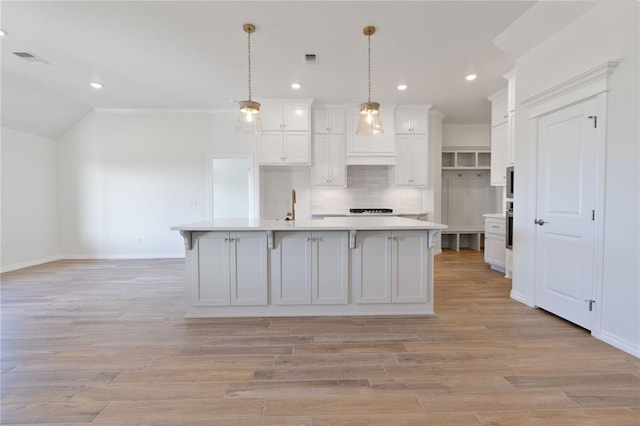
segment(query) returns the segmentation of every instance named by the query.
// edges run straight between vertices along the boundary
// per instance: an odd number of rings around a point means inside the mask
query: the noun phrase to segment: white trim
[[[171,259],[184,258],[185,254],[183,252],[179,253],[173,252],[171,253],[136,253],[114,254],[71,254],[62,256],[57,260],[129,260],[152,259]]]
[[[506,93],[508,89],[508,87],[505,87],[501,89],[486,97],[489,101],[493,101],[498,97]]]
[[[635,345],[633,342],[623,339],[608,332],[602,331],[597,335],[593,336],[611,345],[640,359],[640,346]]]
[[[203,113],[207,114],[218,113],[237,113],[240,109],[232,108],[223,108],[203,109],[191,108],[193,109],[186,108],[182,109],[172,108],[138,108],[140,109],[132,108],[94,108],[94,111],[101,113],[135,114],[162,113]]]
[[[510,295],[511,299],[515,300],[521,303],[531,307],[534,307],[534,305],[530,304],[527,300],[526,296],[520,293],[513,290],[511,290]]]
[[[54,256],[51,256],[43,258],[31,260],[10,265],[5,266],[0,269],[0,273],[4,273],[25,268],[39,265],[56,261],[62,259],[62,257],[58,255]]]
[[[596,211],[596,219],[594,225],[594,241],[593,258],[594,264],[592,296],[596,302],[592,319],[591,330],[592,335],[598,337],[602,336],[602,309],[601,305],[603,289],[604,235],[605,188],[606,148],[607,143],[606,132],[606,123],[608,79],[616,68],[620,61],[609,61],[542,92],[523,100],[521,104],[528,108],[529,134],[530,140],[534,142],[536,153],[533,166],[537,176],[538,163],[538,136],[537,132],[538,122],[543,114],[551,113],[592,98],[596,98],[596,114],[598,121],[596,140],[595,187],[595,196],[594,207]],[[527,289],[534,307],[537,282],[535,235],[532,253],[531,285]],[[537,212],[537,177],[534,185],[535,209]]]
[[[523,106],[527,107],[530,119],[552,111],[568,106],[572,104],[597,95],[608,90],[608,79],[620,62],[619,60],[606,61],[605,63],[541,92],[527,98],[520,102]]]
[[[209,218],[213,220],[213,201],[212,192],[213,188],[212,183],[212,160],[217,159],[247,159],[250,168],[249,187],[249,197],[250,197],[248,217],[258,217],[259,213],[259,182],[256,171],[257,167],[253,154],[209,154],[207,157],[207,183],[208,187],[207,198],[207,209]]]

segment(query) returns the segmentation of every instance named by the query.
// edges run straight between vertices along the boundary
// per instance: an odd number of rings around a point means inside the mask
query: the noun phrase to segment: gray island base
[[[172,227],[183,235],[186,252],[186,317],[198,318],[209,317],[339,316],[378,315],[433,315],[433,245],[435,236],[447,225],[396,217],[359,217],[355,218],[332,218],[290,221],[249,219],[227,219],[208,221]]]

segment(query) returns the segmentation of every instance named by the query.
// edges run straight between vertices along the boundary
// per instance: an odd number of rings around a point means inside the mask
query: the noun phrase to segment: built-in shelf
[[[491,155],[490,151],[486,150],[450,150],[442,152],[442,169],[490,169]]]

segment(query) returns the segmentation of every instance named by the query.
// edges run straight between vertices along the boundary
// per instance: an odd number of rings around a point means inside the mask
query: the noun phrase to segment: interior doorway
[[[209,156],[210,219],[247,218],[256,217],[256,204],[255,181],[253,161],[252,156]]]

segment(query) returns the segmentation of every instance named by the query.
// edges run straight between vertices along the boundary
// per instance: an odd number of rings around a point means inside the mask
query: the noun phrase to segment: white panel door
[[[596,131],[593,120],[587,117],[595,115],[597,101],[593,99],[541,117],[538,121],[537,213],[536,238],[536,286],[535,299],[536,305],[557,315],[588,329],[592,326],[593,313],[587,300],[593,299],[594,225],[592,214],[595,202]]]
[[[467,222],[469,228],[479,230],[484,228],[484,219],[483,214],[491,211],[489,204],[489,187],[486,183],[486,175],[483,177],[482,173],[477,173],[473,177],[468,179],[468,186],[469,208],[468,212],[469,214]]]
[[[273,298],[275,304],[284,305],[311,304],[311,234],[303,232],[277,232],[271,258]]]
[[[366,231],[364,232],[358,232],[356,236],[356,247],[353,251],[354,267],[354,285],[356,293],[356,303],[387,303],[391,302],[391,233],[387,231]]]
[[[192,301],[194,306],[207,306],[230,305],[229,290],[229,284],[230,280],[229,273],[229,234],[225,232],[210,232],[197,235],[196,239],[197,245],[197,260],[194,271],[197,271],[197,279],[194,284],[196,287],[192,293],[194,300]]]
[[[468,179],[462,177],[460,178],[452,178],[448,179],[448,226],[453,229],[465,229],[467,226],[467,220],[469,212],[469,208]]]
[[[348,304],[348,232],[314,232],[312,235],[312,291],[312,304]]]
[[[411,185],[414,173],[413,169],[414,165],[413,152],[413,141],[411,136],[407,135],[396,135],[396,155],[395,178],[395,183],[398,185]]]
[[[262,232],[235,232],[230,234],[230,277],[231,305],[267,305],[267,247],[266,234]]]
[[[392,257],[392,303],[422,303],[426,302],[426,295],[427,273],[426,267],[427,263],[427,259],[425,251],[426,244],[425,237],[422,233],[405,231],[393,232]]]
[[[317,135],[313,135],[312,147],[313,153],[312,157],[311,180],[313,186],[325,186],[330,185],[330,179],[331,165],[329,135]]]

